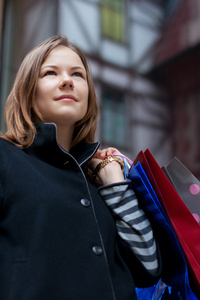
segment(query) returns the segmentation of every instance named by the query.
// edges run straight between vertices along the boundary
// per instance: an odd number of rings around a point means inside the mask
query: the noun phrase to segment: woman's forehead
[[[46,58],[42,65],[42,68],[44,65],[53,64],[60,64],[76,65],[85,69],[85,68],[82,61],[80,57],[76,52],[69,48],[61,45],[62,46],[57,46],[57,47],[51,50],[51,51]]]

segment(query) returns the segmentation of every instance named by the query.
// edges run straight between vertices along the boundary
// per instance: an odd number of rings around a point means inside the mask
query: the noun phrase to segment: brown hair
[[[7,131],[1,138],[6,139],[20,147],[24,148],[30,146],[35,138],[36,130],[34,122],[38,116],[42,121],[42,118],[34,102],[36,91],[37,83],[41,66],[51,51],[55,48],[61,45],[69,48],[78,54],[81,59],[86,71],[89,90],[88,103],[88,108],[86,114],[83,119],[78,122],[75,127],[73,139],[71,147],[82,141],[89,142],[94,142],[96,130],[98,120],[99,108],[94,88],[93,81],[85,55],[77,46],[69,42],[66,36],[62,35],[57,35],[46,40],[37,46],[26,55],[17,73],[13,87],[7,99],[5,110],[5,118],[7,125]]]

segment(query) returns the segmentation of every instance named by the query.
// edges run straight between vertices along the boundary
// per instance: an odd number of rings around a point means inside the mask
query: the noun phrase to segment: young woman
[[[161,271],[160,257],[151,225],[146,216],[139,206],[138,201],[123,174],[123,163],[120,158],[112,155],[116,149],[110,148],[98,151],[99,143],[94,143],[98,114],[98,106],[91,76],[85,56],[78,47],[69,43],[66,37],[60,35],[48,39],[28,53],[21,65],[6,104],[5,113],[7,131],[0,140],[0,300],[56,300],[60,299],[73,300],[130,300],[137,299],[134,286],[144,286],[153,285],[159,278]]]

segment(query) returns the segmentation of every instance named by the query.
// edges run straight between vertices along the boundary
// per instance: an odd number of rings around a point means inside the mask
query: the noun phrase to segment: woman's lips
[[[65,94],[63,95],[62,95],[56,98],[55,100],[58,101],[64,100],[69,101],[73,101],[77,102],[76,96],[75,98],[73,95],[69,95]]]

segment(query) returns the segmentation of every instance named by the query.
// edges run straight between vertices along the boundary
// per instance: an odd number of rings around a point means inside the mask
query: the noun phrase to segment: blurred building
[[[3,113],[6,98],[10,89],[17,70],[25,54],[34,46],[49,36],[59,33],[67,35],[69,40],[79,45],[87,55],[90,63],[95,85],[101,108],[101,118],[99,125],[97,139],[101,140],[102,146],[113,145],[133,159],[139,151],[149,148],[161,165],[166,164],[175,155],[184,159],[189,154],[183,153],[187,148],[181,146],[176,140],[180,133],[181,122],[176,118],[176,123],[174,117],[178,112],[180,120],[186,116],[180,116],[183,111],[175,112],[180,105],[181,97],[175,99],[176,95],[174,90],[177,85],[173,83],[173,63],[168,73],[165,67],[165,61],[171,61],[174,55],[168,57],[164,57],[166,38],[170,25],[176,16],[177,8],[185,0],[64,0],[7,0],[0,2],[4,4],[0,19],[2,26],[2,34],[1,39],[2,45],[1,52],[2,62],[1,66],[0,113],[0,124],[1,130],[5,129]],[[199,0],[188,0],[191,5]],[[177,65],[176,70],[182,74]],[[177,32],[172,39],[176,40]],[[185,120],[185,130],[187,125]]]
[[[149,74],[151,79],[165,86],[170,93],[171,105],[171,112],[173,116],[172,133],[173,131],[173,150],[177,157],[200,179],[200,29],[200,0],[181,0],[178,4],[172,15],[165,24],[162,36],[155,45],[154,52],[154,59],[153,66]]]

